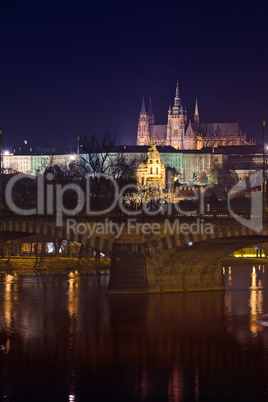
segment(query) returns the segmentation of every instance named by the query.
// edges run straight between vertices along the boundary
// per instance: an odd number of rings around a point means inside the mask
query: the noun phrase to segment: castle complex
[[[187,119],[186,108],[182,105],[177,84],[175,94],[174,105],[169,107],[167,125],[156,125],[155,121],[151,101],[147,112],[143,100],[138,124],[137,139],[137,145],[114,145],[109,151],[109,158],[105,161],[114,165],[111,161],[117,161],[119,157],[123,157],[126,165],[131,164],[137,168],[137,181],[141,186],[158,183],[165,188],[165,173],[172,171],[180,182],[196,184],[212,183],[217,180],[217,171],[224,166],[240,178],[253,172],[263,166],[263,147],[250,144],[247,140],[238,123],[214,123],[206,124],[200,123],[197,100],[196,103],[193,121]],[[28,148],[26,146],[12,152],[6,150],[1,153],[1,163],[2,173],[11,174],[18,172],[33,175],[44,173],[47,168],[55,165],[68,170],[71,166],[80,164],[79,160],[88,161],[89,155],[83,148],[75,148],[67,150],[53,148],[49,149],[37,148],[39,149]]]
[[[247,145],[246,136],[242,131],[238,123],[216,123],[204,124],[200,123],[197,100],[195,106],[194,119],[188,121],[186,108],[182,105],[179,93],[178,83],[177,82],[173,107],[169,106],[167,124],[165,125],[156,125],[155,122],[151,101],[147,112],[145,108],[144,98],[143,100],[138,124],[137,137],[137,145],[149,145],[152,139],[156,145],[171,146],[177,149],[188,149],[197,150],[206,147],[213,147],[233,145]]]

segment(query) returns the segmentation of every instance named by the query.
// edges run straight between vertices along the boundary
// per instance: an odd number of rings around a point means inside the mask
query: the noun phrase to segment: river
[[[245,262],[233,265],[228,261],[223,264],[227,291],[129,296],[107,296],[105,292],[109,277],[79,274],[75,271],[69,274],[60,274],[0,275],[0,399],[6,401],[138,401],[268,401],[268,266],[262,264]]]

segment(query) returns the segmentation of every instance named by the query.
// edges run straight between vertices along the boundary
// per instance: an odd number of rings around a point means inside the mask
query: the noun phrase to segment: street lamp
[[[0,130],[0,176],[2,172],[2,130]]]
[[[263,214],[265,214],[266,208],[266,169],[265,152],[265,126],[266,122],[267,121],[263,120]]]
[[[0,214],[2,214],[2,131],[0,128]]]

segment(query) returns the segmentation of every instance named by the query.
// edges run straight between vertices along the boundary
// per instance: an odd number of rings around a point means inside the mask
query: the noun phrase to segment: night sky
[[[268,119],[268,33],[267,2],[215,2],[172,1],[158,2],[74,1],[21,1],[2,0],[0,7],[0,58],[0,126],[3,131],[3,148],[11,149],[27,140],[29,146],[44,146],[67,147],[75,145],[77,135],[81,136],[95,134],[101,137],[105,133],[117,134],[117,143],[135,144],[138,118],[143,95],[147,104],[151,96],[157,124],[166,124],[169,104],[173,103],[176,83],[178,79],[182,103],[186,106],[189,118],[193,118],[195,98],[198,98],[200,118],[201,123],[238,121],[249,138],[262,139],[262,119]]]

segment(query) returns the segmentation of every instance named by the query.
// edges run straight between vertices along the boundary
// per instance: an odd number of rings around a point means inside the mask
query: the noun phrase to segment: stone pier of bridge
[[[221,290],[225,289],[224,280],[222,269],[219,263],[222,257],[219,253],[211,251],[211,245],[195,245],[191,246],[191,251],[189,246],[184,246],[179,249],[170,251],[164,251],[151,255],[142,244],[124,244],[120,243],[114,245],[111,266],[111,275],[107,293],[114,294],[156,293],[169,292],[179,292],[209,290]]]

